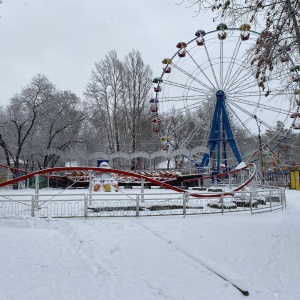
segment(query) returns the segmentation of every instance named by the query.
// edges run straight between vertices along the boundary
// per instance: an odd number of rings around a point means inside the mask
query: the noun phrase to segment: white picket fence
[[[21,216],[27,216],[44,218],[89,217],[131,217],[154,216],[177,215],[213,214],[218,213],[222,214],[233,212],[246,212],[255,213],[282,209],[286,207],[285,189],[276,187],[261,187],[254,191],[243,191],[234,193],[231,197],[222,195],[217,198],[196,198],[189,195],[197,191],[188,190],[184,193],[172,192],[167,190],[157,189],[146,190],[142,192],[140,189],[132,190],[121,190],[117,193],[90,193],[86,190],[41,190],[36,194],[34,190],[8,191],[0,191],[0,217]]]

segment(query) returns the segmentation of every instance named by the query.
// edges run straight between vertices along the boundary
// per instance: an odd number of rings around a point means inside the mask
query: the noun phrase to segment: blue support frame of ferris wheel
[[[223,90],[219,90],[215,93],[217,98],[209,138],[206,146],[210,149],[209,153],[205,153],[201,162],[199,170],[203,170],[204,167],[208,165],[211,158],[214,152],[216,147],[217,155],[216,154],[217,162],[217,172],[220,173],[221,169],[221,146],[223,146],[223,150],[222,152],[226,171],[228,171],[227,160],[227,153],[226,144],[229,144],[238,163],[242,161],[241,155],[238,149],[232,130],[226,109],[225,104],[226,96]]]

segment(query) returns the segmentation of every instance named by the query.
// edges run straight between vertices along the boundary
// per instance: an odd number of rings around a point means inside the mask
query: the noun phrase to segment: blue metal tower
[[[227,160],[227,143],[231,148],[233,153],[238,163],[242,161],[241,155],[237,146],[232,130],[229,118],[227,112],[225,103],[226,101],[226,96],[223,90],[219,90],[215,93],[217,98],[209,138],[206,146],[210,149],[209,153],[205,153],[201,162],[200,166],[200,170],[203,170],[203,167],[207,166],[214,153],[216,152],[217,172],[220,173],[221,169],[221,160],[224,160],[225,169],[228,171]]]

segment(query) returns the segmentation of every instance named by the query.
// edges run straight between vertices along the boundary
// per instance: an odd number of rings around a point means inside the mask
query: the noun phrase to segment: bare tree
[[[125,57],[123,76],[122,77],[122,96],[125,119],[126,119],[126,126],[131,142],[131,151],[134,152],[140,149],[144,131],[143,122],[145,119],[149,119],[148,114],[148,101],[150,89],[152,86],[151,78],[152,74],[150,67],[143,62],[140,52],[133,50]],[[134,164],[132,166],[134,169]]]
[[[117,57],[116,51],[110,51],[108,55],[98,63],[95,64],[95,68],[92,72],[91,80],[88,84],[84,93],[88,101],[89,111],[93,125],[97,127],[105,128],[106,134],[101,137],[102,143],[107,143],[111,152],[120,151],[120,130],[119,121],[122,117],[120,114],[120,109],[122,105],[122,101],[120,92],[121,86],[122,68],[122,64]]]
[[[80,131],[82,124],[86,117],[80,104],[80,99],[74,94],[68,91],[61,92],[55,92],[47,105],[43,107],[39,115],[39,124],[35,134],[35,140],[39,143],[40,154],[37,159],[38,168],[54,167],[59,160],[68,153],[68,151],[74,144],[81,143],[80,135]]]
[[[29,85],[22,89],[20,93],[11,98],[8,105],[0,110],[2,121],[0,133],[0,146],[3,150],[5,159],[7,165],[18,169],[33,170],[37,168],[53,167],[61,160],[62,156],[66,156],[66,151],[71,149],[72,145],[76,143],[80,143],[81,125],[85,117],[80,103],[80,99],[74,94],[68,91],[63,92],[57,91],[52,83],[43,75],[36,75],[32,79]],[[18,171],[13,171],[14,175],[17,176]]]
[[[97,146],[103,151],[130,151],[134,152],[141,149],[142,141],[149,138],[150,126],[145,131],[145,124],[150,124],[149,120],[148,105],[149,91],[152,85],[151,79],[152,73],[149,66],[144,64],[139,52],[134,50],[125,57],[125,61],[121,62],[117,57],[116,51],[110,51],[103,60],[95,64],[95,68],[92,72],[91,79],[86,88],[85,94],[89,111],[89,118],[93,128],[89,129],[96,140]],[[147,132],[147,138],[143,137]],[[94,145],[90,147],[94,149]]]
[[[54,90],[54,87],[44,75],[37,75],[32,78],[30,83],[27,87],[23,88],[20,94],[16,94],[10,101],[5,111],[5,119],[3,131],[0,135],[0,145],[3,149],[5,154],[5,159],[8,166],[14,165],[18,169],[21,163],[25,163],[21,159],[22,151],[26,144],[31,134],[38,119],[38,115],[43,105],[48,102]]]

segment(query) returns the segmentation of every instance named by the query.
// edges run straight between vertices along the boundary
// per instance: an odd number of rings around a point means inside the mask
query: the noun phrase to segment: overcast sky
[[[0,37],[1,41],[0,56],[0,105],[7,104],[9,99],[27,85],[35,74],[41,73],[47,76],[56,86],[60,90],[70,90],[83,99],[82,93],[89,80],[94,63],[99,61],[111,50],[116,50],[121,61],[132,49],[140,51],[144,62],[150,65],[155,78],[161,74],[163,58],[172,56],[176,51],[177,42],[191,40],[198,29],[203,29],[207,31],[214,30],[216,25],[206,13],[196,16],[195,9],[187,8],[187,4],[177,5],[182,0],[2,0],[0,7]]]

